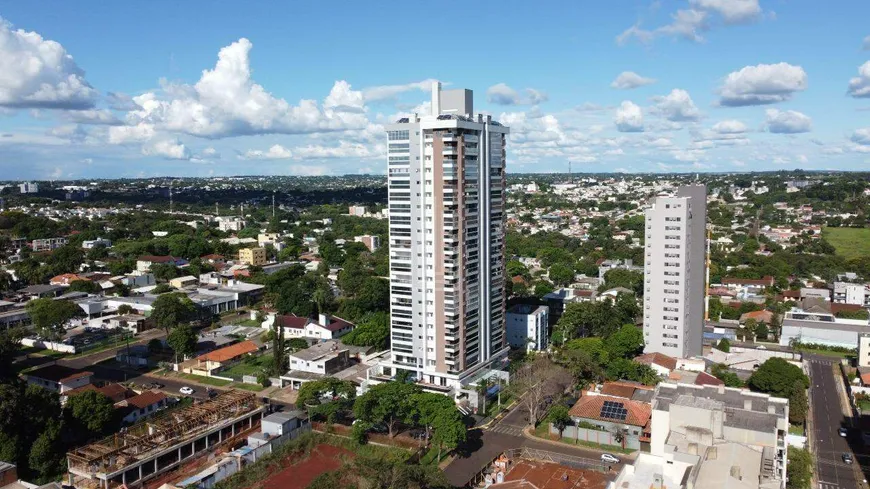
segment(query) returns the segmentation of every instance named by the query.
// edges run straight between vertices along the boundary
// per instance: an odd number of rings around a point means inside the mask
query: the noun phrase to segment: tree
[[[716,364],[711,369],[711,374],[715,377],[723,381],[727,387],[743,387],[744,383],[734,372],[731,372],[725,364]]]
[[[319,380],[303,383],[298,392],[296,405],[307,408],[310,416],[334,419],[347,411],[353,406],[356,395],[356,388],[352,382],[328,377]]]
[[[800,379],[795,379],[791,394],[789,396],[789,421],[794,424],[802,424],[806,421],[806,417],[808,413],[808,401],[805,387]]]
[[[590,353],[584,350],[578,349],[561,349],[556,357],[556,362],[567,369],[578,386],[582,386],[590,382],[596,382],[604,379],[604,371],[602,367],[603,362],[596,361]],[[604,352],[605,356],[608,354]]]
[[[356,399],[354,406],[354,413],[357,418],[374,424],[381,423],[385,425],[391,438],[395,435],[395,430],[400,422],[409,420],[413,411],[411,400],[421,389],[415,384],[397,382],[393,381],[372,386],[365,394]]]
[[[574,278],[574,271],[572,267],[561,263],[554,263],[549,269],[548,275],[550,279],[554,284],[562,286],[570,284]]]
[[[117,422],[116,413],[113,401],[108,397],[100,392],[89,390],[68,397],[64,407],[64,411],[73,424],[78,439],[94,438],[108,432]]]
[[[449,397],[438,394],[423,392],[417,392],[411,400],[411,408],[410,417],[416,425],[420,426],[425,430],[427,441],[438,417],[444,411],[454,411],[458,412],[454,401]]]
[[[188,324],[182,324],[173,328],[166,339],[167,343],[173,350],[177,356],[181,356],[182,359],[195,353],[198,339],[196,334]]]
[[[547,419],[559,432],[560,439],[562,437],[562,433],[565,428],[572,423],[572,419],[570,416],[568,407],[563,404],[558,404],[552,408],[548,414]]]
[[[133,313],[135,311],[131,305],[127,304],[121,304],[117,309],[117,313],[120,315],[125,315]]]
[[[63,472],[65,453],[64,445],[61,436],[61,424],[58,420],[50,419],[42,428],[40,433],[30,448],[28,458],[28,462],[30,470],[38,474],[40,480],[45,481],[51,480]]]
[[[147,346],[149,353],[157,353],[163,350],[163,344],[160,339],[154,338],[148,342]]]
[[[360,346],[373,346],[380,350],[386,350],[389,346],[389,339],[390,335],[389,322],[389,315],[385,312],[376,312],[367,314],[361,323],[356,326],[352,331],[341,338],[342,342],[349,345]]]
[[[40,298],[28,302],[26,308],[37,331],[41,336],[53,341],[58,341],[64,336],[64,324],[70,320],[84,315],[83,310],[76,304],[67,300],[55,300],[48,298]]]
[[[639,271],[635,271],[622,268],[616,268],[607,271],[604,275],[604,284],[607,289],[622,287],[634,291],[636,295],[643,296],[643,273]]]
[[[308,341],[303,338],[291,338],[288,340],[286,340],[286,349],[289,349],[291,351],[296,351],[304,349],[309,347]]]
[[[11,328],[0,331],[0,384],[8,382],[18,377],[17,369],[14,368],[14,361],[20,348],[20,341],[24,336],[24,331],[17,328]]]
[[[786,485],[787,489],[810,489],[813,473],[813,459],[811,453],[807,450],[794,447],[790,447],[788,451],[788,479]]]
[[[633,358],[642,352],[644,344],[643,333],[640,329],[632,324],[625,324],[618,331],[608,337],[605,346],[609,353],[611,358]]]
[[[791,364],[781,358],[770,358],[763,363],[749,378],[748,385],[751,390],[770,394],[777,397],[789,398],[797,388],[807,389],[810,383],[808,378],[799,367]]]
[[[606,368],[606,376],[608,380],[626,380],[640,382],[646,385],[655,385],[661,380],[655,371],[649,365],[643,364],[624,358],[617,358],[609,362]]]
[[[196,307],[190,299],[183,293],[161,294],[152,305],[152,312],[151,317],[155,322],[157,326],[164,329],[168,335],[171,329],[182,323],[187,323],[193,320],[196,316]]]
[[[284,329],[276,319],[273,325],[272,346],[273,360],[271,368],[272,375],[278,376],[286,372],[289,359],[287,356]]]
[[[554,363],[548,358],[544,356],[536,356],[532,361],[527,362],[515,371],[512,377],[510,387],[520,399],[519,403],[524,407],[529,414],[529,423],[533,426],[538,422],[541,412],[553,399],[561,394],[573,383],[573,379],[566,369]]]
[[[723,352],[728,353],[730,352],[730,342],[728,338],[723,338],[721,339],[720,339],[716,346],[717,349]]]
[[[68,292],[82,292],[90,294],[95,294],[103,290],[102,289],[101,286],[97,283],[90,280],[73,280],[67,289]]]
[[[450,451],[454,449],[466,440],[467,430],[465,425],[459,412],[454,406],[452,409],[441,409],[431,424],[434,431],[433,441],[438,447],[438,456],[437,461],[441,459],[442,450],[446,449]]]

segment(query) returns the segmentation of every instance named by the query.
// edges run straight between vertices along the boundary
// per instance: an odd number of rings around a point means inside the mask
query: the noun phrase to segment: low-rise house
[[[634,357],[635,362],[650,366],[658,375],[666,377],[673,371],[677,369],[677,359],[673,357],[657,352],[653,352]]]
[[[97,239],[93,240],[86,240],[82,242],[82,249],[91,249],[99,247],[110,248],[112,247],[112,241],[108,239],[98,237]]]
[[[597,443],[611,445],[620,444],[624,447],[639,449],[641,442],[650,442],[650,430],[651,408],[649,403],[624,398],[605,395],[584,395],[569,409],[569,414],[579,430],[576,436],[580,439],[588,439]],[[594,431],[603,432],[606,436],[593,433]],[[596,439],[592,440],[590,435],[595,435]],[[591,424],[595,429],[588,427]]]
[[[376,235],[363,235],[361,236],[356,236],[354,239],[355,242],[359,242],[365,245],[367,249],[371,252],[376,251],[381,245],[380,241],[380,237]]]
[[[24,288],[19,291],[22,294],[32,299],[45,298],[53,298],[58,296],[65,292],[65,287],[57,285],[43,284],[36,284]]]
[[[276,323],[284,329],[284,333],[286,337],[294,337],[313,338],[323,340],[330,340],[337,339],[353,330],[355,326],[351,323],[340,318],[324,314],[320,314],[315,318],[304,317],[292,315],[282,315],[270,314],[262,325],[264,328],[272,328]]]
[[[511,347],[533,351],[545,351],[548,346],[548,306],[517,304],[507,311],[506,318],[506,338]]]
[[[60,394],[65,394],[74,389],[82,387],[91,383],[94,374],[92,372],[80,370],[56,364],[36,369],[23,374],[28,384],[35,385]]]
[[[149,272],[152,265],[155,264],[166,264],[178,267],[188,264],[186,260],[166,255],[166,256],[145,255],[138,258],[137,261],[136,270],[140,272]]]
[[[120,384],[116,383],[112,383],[101,386],[97,386],[93,384],[89,384],[66,392],[66,397],[74,396],[83,392],[92,391],[99,393],[111,399],[113,403],[117,403],[129,398],[137,395],[135,392]]]
[[[192,360],[182,364],[182,370],[186,373],[207,376],[211,376],[226,368],[240,361],[246,356],[250,355],[258,351],[259,347],[252,341],[248,340],[214,350],[199,356]]]
[[[293,353],[289,354],[289,371],[280,377],[282,386],[290,385],[292,389],[297,389],[305,382],[319,379],[325,376],[332,375],[351,366],[350,351],[337,341],[327,341]]]
[[[168,406],[169,399],[164,393],[154,390],[148,390],[129,398],[116,403],[115,406],[120,412],[122,417],[122,421],[127,424],[132,424],[139,420],[152,415],[164,408]]]
[[[773,312],[765,310],[761,310],[759,311],[752,311],[745,313],[741,315],[739,320],[740,324],[745,324],[748,320],[752,319],[758,324],[764,323],[770,325],[773,319]]]
[[[185,276],[177,277],[170,280],[169,283],[170,286],[176,289],[183,289],[183,288],[197,285],[199,283],[199,279],[197,277],[190,275]]]
[[[870,287],[864,284],[841,282],[834,282],[833,289],[833,302],[837,303],[846,304],[858,305],[866,307],[870,307]]]
[[[53,277],[49,280],[49,285],[63,286],[67,286],[71,285],[75,281],[90,281],[90,279],[81,276],[76,274],[70,273],[63,274]]]
[[[133,345],[117,351],[115,357],[117,362],[135,367],[145,367],[151,364],[151,353],[146,345]]]

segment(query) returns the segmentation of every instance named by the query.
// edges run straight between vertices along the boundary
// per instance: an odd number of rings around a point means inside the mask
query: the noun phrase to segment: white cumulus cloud
[[[812,128],[812,121],[810,117],[800,112],[790,110],[782,111],[775,109],[769,109],[765,111],[766,115],[766,126],[769,132],[780,134],[791,134],[809,132]]]
[[[806,72],[801,67],[782,62],[775,64],[761,64],[754,66],[747,66],[728,75],[719,91],[720,97],[720,106],[741,106],[760,105],[776,103],[791,99],[794,93],[806,89],[808,84]]]
[[[190,160],[192,156],[191,152],[184,144],[177,140],[166,139],[152,142],[142,147],[142,153],[146,155],[152,155],[161,156],[167,159],[174,160]]]
[[[105,109],[86,109],[82,110],[70,110],[62,112],[62,116],[66,119],[76,123],[102,125],[119,125],[124,124],[115,115],[112,111]]]
[[[626,71],[619,74],[610,86],[616,89],[632,89],[652,84],[656,82],[655,79],[644,77],[634,72]]]
[[[692,121],[697,121],[701,116],[700,110],[696,107],[688,92],[681,89],[674,89],[667,95],[653,98],[655,112],[668,120],[673,122]]]
[[[275,144],[266,151],[258,150],[248,150],[243,156],[244,159],[287,159],[292,158],[293,154],[291,150],[279,144]]]
[[[720,134],[740,134],[746,132],[748,129],[746,125],[740,121],[736,120],[726,120],[716,123],[712,128],[713,131]]]
[[[616,111],[614,121],[619,132],[641,132],[644,130],[643,119],[643,114],[641,108],[637,105],[630,101],[623,101]]]
[[[732,24],[750,22],[757,20],[763,14],[758,0],[691,0],[690,3],[694,8],[710,12],[714,12],[720,15],[725,23]]]
[[[10,23],[0,17],[0,107],[24,108],[79,109],[92,108],[95,103],[97,92],[85,79],[84,72],[74,61],[60,43],[45,39],[36,32],[30,32],[20,29],[14,30]]]
[[[548,97],[546,93],[532,88],[525,89],[523,94],[504,83],[499,83],[488,88],[486,93],[488,102],[499,105],[535,105],[547,101]]]
[[[856,98],[865,98],[870,97],[870,61],[866,61],[859,69],[859,76],[850,79],[848,91],[849,95]]]
[[[368,121],[362,113],[362,96],[343,81],[336,82],[321,108],[315,100],[302,100],[295,106],[280,98],[274,96],[252,80],[249,54],[253,44],[249,40],[243,38],[220,50],[214,69],[203,71],[201,79],[194,85],[164,83],[161,93],[151,92],[132,98],[139,108],[128,112],[126,122],[131,126],[151,126],[156,130],[183,133],[206,138],[218,138],[244,135],[267,134],[302,134],[363,128]]]

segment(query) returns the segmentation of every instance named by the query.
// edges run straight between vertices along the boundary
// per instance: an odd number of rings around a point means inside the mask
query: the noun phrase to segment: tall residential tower
[[[706,266],[705,245],[706,221],[706,185],[693,185],[680,187],[675,195],[661,195],[655,198],[651,207],[646,210],[645,220],[646,224],[644,290],[644,330],[645,352],[659,352],[676,358],[685,358],[702,354],[702,341],[704,321],[705,271]]]
[[[505,176],[505,140],[509,130],[488,116],[474,113],[472,91],[463,89],[442,91],[439,83],[433,83],[431,113],[401,119],[387,127],[388,151],[391,348],[390,360],[378,366],[380,378],[392,376],[401,370],[409,371],[424,388],[462,398],[461,390],[484,374],[494,363],[506,357],[504,280]]]

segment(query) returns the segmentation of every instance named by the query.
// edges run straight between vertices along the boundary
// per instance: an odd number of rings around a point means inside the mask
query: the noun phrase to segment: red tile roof
[[[831,303],[831,313],[836,315],[839,312],[855,312],[864,309],[863,305],[853,304]]]
[[[275,320],[278,326],[295,329],[304,329],[307,324],[309,319],[307,317],[303,317],[292,315],[277,315]]]
[[[658,352],[644,354],[634,358],[634,361],[646,365],[658,365],[668,369],[668,370],[672,370],[676,369],[677,365],[676,359]]]
[[[198,357],[198,360],[203,361],[209,361],[221,363],[234,359],[243,355],[258,351],[258,347],[252,341],[248,340],[225,347],[202,355]]]
[[[606,395],[623,398],[630,399],[636,390],[634,386],[620,384],[614,383],[605,383],[601,390],[601,394]]]
[[[141,409],[147,408],[149,406],[154,405],[166,399],[167,397],[164,393],[152,390],[150,391],[145,391],[135,396],[130,398],[125,401],[128,406],[130,406]]]
[[[333,332],[349,327],[353,327],[353,324],[347,321],[340,318],[335,317],[331,317],[329,325],[325,325],[325,328]]]
[[[168,255],[164,256],[144,255],[138,258],[139,262],[140,261],[155,263],[164,263],[175,262],[176,258]]]
[[[739,321],[743,322],[749,319],[754,319],[758,322],[764,322],[769,323],[772,321],[773,313],[769,311],[763,310],[758,311],[753,311],[742,314]]]
[[[605,401],[609,401],[622,404],[628,412],[624,423],[629,425],[642,427],[646,426],[650,419],[651,415],[651,407],[649,404],[622,398],[603,395],[588,395],[580,398],[574,406],[569,410],[569,414],[573,417],[579,418],[612,422],[617,421],[622,422],[622,420],[617,420],[601,417],[601,413],[602,407]]]
[[[725,278],[722,281],[723,284],[744,285],[754,285],[761,286],[770,287],[774,285],[775,281],[774,277],[770,276],[766,276],[761,279],[755,279]]]
[[[50,278],[50,284],[55,285],[68,285],[75,281],[81,280],[86,281],[90,281],[90,279],[71,273],[67,273]]]
[[[709,385],[713,386],[724,385],[724,381],[721,380],[705,372],[700,372],[694,382],[695,385]]]

